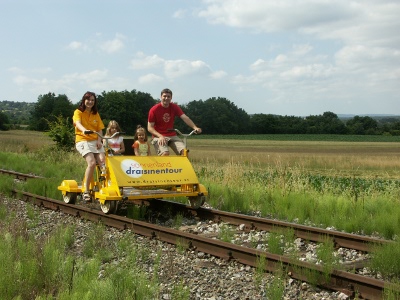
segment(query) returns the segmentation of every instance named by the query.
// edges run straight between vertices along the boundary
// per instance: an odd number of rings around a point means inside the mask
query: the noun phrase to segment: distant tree
[[[314,116],[312,115],[305,118],[307,126],[307,133],[314,134],[345,134],[347,131],[346,125],[339,119],[337,115],[332,112],[324,112],[323,115],[318,115]]]
[[[58,116],[67,118],[68,117],[72,119],[74,109],[75,109],[74,105],[71,102],[66,95],[61,95],[55,96],[55,94],[50,92],[47,94],[39,96],[37,101],[31,114],[31,118],[29,126],[30,129],[40,131],[45,131],[49,130],[49,122],[55,122]]]
[[[394,130],[400,130],[400,121],[399,121],[392,123],[391,129]]]
[[[350,119],[346,122],[346,126],[350,134],[363,135],[369,135],[378,134],[378,125],[377,121],[372,118],[368,116],[361,117],[359,116],[355,116],[354,118]]]
[[[386,123],[384,126],[383,130],[385,133],[389,133],[391,135],[395,136],[399,136],[400,134],[400,121],[396,121],[398,122],[389,123],[391,124]]]
[[[213,97],[205,101],[199,100],[192,101],[185,105],[182,105],[182,108],[187,115],[206,133],[211,134],[238,134],[249,133],[250,119],[249,115],[244,110],[239,108],[232,102],[224,98],[219,97],[217,98]],[[177,122],[177,124],[183,124],[181,122]]]
[[[5,113],[1,112],[0,113],[0,130],[5,131],[9,130],[9,122],[10,124],[8,117]]]
[[[157,102],[148,93],[136,92],[136,89],[129,92],[125,90],[121,92],[116,91],[106,92],[105,91],[100,95],[98,95],[98,105],[99,113],[107,127],[109,120],[116,120],[122,129],[126,134],[133,135],[136,129],[136,125],[140,124],[146,128],[147,126],[147,117],[149,109]]]
[[[136,101],[139,112],[140,115],[138,120],[138,124],[140,124],[147,129],[148,112],[152,106],[156,104],[157,100],[152,97],[149,93],[139,92],[137,92],[134,90],[129,93],[134,94],[135,94]]]
[[[303,117],[291,116],[280,116],[278,117],[279,123],[279,133],[290,134],[302,134],[306,133],[306,124]]]
[[[250,129],[252,133],[257,134],[272,134],[277,133],[279,125],[278,126],[279,121],[278,116],[277,116],[270,114],[255,114],[250,117]]]

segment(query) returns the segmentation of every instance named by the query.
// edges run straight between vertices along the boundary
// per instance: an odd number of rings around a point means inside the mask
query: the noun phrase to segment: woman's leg
[[[97,153],[99,154],[95,154],[96,158],[96,159],[101,167],[103,165],[105,164],[105,153]]]
[[[95,157],[93,153],[89,153],[84,157],[87,163],[87,167],[85,173],[85,192],[88,192],[89,190],[90,183],[93,177],[93,175],[96,165],[96,161]]]

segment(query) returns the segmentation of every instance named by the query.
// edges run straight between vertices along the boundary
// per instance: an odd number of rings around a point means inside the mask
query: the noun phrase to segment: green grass
[[[200,135],[188,143],[194,147],[191,156],[193,166],[200,180],[209,190],[208,203],[216,209],[245,213],[259,212],[263,216],[323,227],[334,227],[339,230],[364,234],[378,234],[391,240],[400,235],[400,181],[398,176],[400,169],[399,137],[369,136],[285,136],[222,136],[215,137]],[[12,187],[44,195],[52,198],[61,199],[61,193],[56,189],[63,179],[74,179],[80,183],[86,166],[83,159],[75,152],[70,153],[55,151],[50,143],[44,143],[42,135],[29,132],[32,137],[36,135],[43,147],[35,147],[29,134],[23,139],[20,132],[19,141],[22,146],[16,142],[0,144],[0,158],[2,168],[45,176],[46,180],[29,180],[25,183],[17,183],[6,176],[1,175],[0,192],[9,193]],[[250,143],[242,143],[235,138],[246,139],[255,139]],[[226,231],[224,239],[230,239],[230,233]],[[13,146],[17,151],[12,151],[8,145]],[[375,255],[383,261],[384,256]],[[4,141],[4,136],[0,136],[0,141]],[[0,216],[5,213],[0,210]]]
[[[44,233],[41,238],[29,233],[27,229],[32,221],[37,220],[38,214],[37,208],[31,207],[29,211],[30,220],[26,223],[16,219],[15,215],[7,211],[5,203],[0,202],[0,257],[2,264],[0,270],[0,299],[105,299],[109,300],[134,299],[146,299],[151,300],[159,298],[159,289],[158,266],[160,262],[160,252],[153,260],[154,273],[150,274],[140,267],[139,261],[149,261],[149,254],[154,250],[137,243],[130,235],[118,240],[118,243],[107,243],[107,237],[104,226],[99,223],[88,223],[88,229],[90,233],[84,241],[83,252],[79,255],[75,255],[72,247],[76,241],[74,225],[61,225],[54,231],[50,233]],[[181,282],[171,286],[174,299],[189,299],[190,292]],[[116,257],[120,258],[120,263],[116,264],[111,261]]]
[[[300,169],[277,169],[269,168],[265,170],[248,170],[240,164],[226,164],[219,168],[202,166],[200,172],[204,184],[209,187],[210,195],[208,202],[214,207],[219,209],[244,213],[250,213],[254,211],[260,211],[263,216],[325,227],[333,226],[340,230],[368,234],[379,233],[383,236],[390,239],[400,234],[400,207],[399,203],[400,187],[400,180],[373,178],[348,178],[335,176],[317,176],[313,174],[308,174]]]
[[[234,237],[234,230],[231,228],[226,224],[222,224],[222,226],[220,226],[218,234],[219,239],[225,242],[227,242],[231,243]]]
[[[373,254],[370,265],[371,269],[382,274],[386,279],[390,279],[394,277],[400,278],[400,239],[397,239],[394,243],[390,243],[385,245],[376,245],[372,252]]]

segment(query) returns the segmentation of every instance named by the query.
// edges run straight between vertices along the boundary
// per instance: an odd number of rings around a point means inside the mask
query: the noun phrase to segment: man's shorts
[[[77,151],[82,155],[83,158],[86,154],[91,153],[105,153],[103,145],[100,149],[97,149],[97,140],[92,140],[94,141],[83,141],[76,143],[76,147]]]
[[[169,152],[169,147],[174,151],[176,155],[180,155],[181,151],[185,149],[185,146],[182,140],[177,136],[173,136],[169,137],[165,137],[166,141],[167,141],[167,145],[161,146],[158,143],[158,139],[157,137],[153,138],[151,142],[153,145],[155,149],[157,154],[160,155],[165,152]]]

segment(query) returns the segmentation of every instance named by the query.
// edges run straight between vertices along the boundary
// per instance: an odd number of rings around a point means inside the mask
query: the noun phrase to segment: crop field
[[[231,137],[231,139],[209,139],[205,138],[188,140],[188,144],[191,151],[191,158],[196,162],[207,162],[224,163],[228,162],[239,163],[250,168],[265,168],[270,167],[297,168],[317,174],[324,174],[346,176],[356,176],[367,177],[371,176],[383,178],[400,178],[400,142],[397,137],[391,141],[382,141],[378,139],[370,142],[370,137],[365,137],[365,141],[356,141],[361,137],[354,137],[346,141],[339,140],[333,141],[323,139],[318,141],[311,140],[311,136],[303,136],[303,139],[309,138],[309,140],[301,140],[292,134],[293,140],[266,140],[264,136],[260,136],[260,140],[249,140]],[[289,139],[289,136],[284,136],[283,138]]]

